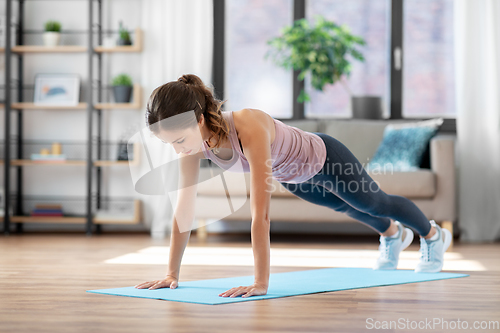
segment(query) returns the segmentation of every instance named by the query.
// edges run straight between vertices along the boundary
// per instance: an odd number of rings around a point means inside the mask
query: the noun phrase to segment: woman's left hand
[[[219,296],[226,297],[236,297],[242,295],[242,297],[247,297],[252,296],[263,295],[267,294],[267,291],[268,287],[266,286],[254,283],[253,285],[249,286],[243,286],[232,288],[229,290],[220,294],[219,295]]]

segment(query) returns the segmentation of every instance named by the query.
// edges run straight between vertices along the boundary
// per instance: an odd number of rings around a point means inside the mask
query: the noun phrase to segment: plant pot
[[[383,107],[382,98],[377,96],[351,96],[351,102],[353,118],[358,119],[383,119]]]
[[[132,86],[113,86],[114,99],[116,103],[130,103],[130,101],[132,93]]]
[[[60,40],[60,33],[58,32],[44,32],[43,37],[44,45],[48,47],[53,47],[58,45]]]
[[[132,43],[130,39],[129,40],[125,40],[120,38],[117,41],[117,45],[121,46],[128,45],[132,45]]]

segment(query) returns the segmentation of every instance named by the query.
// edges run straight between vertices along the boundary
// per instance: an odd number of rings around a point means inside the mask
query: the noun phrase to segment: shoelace
[[[430,261],[430,249],[425,239],[421,238],[420,243],[421,241],[420,251],[420,255],[421,253],[420,259],[422,259],[427,262]]]
[[[387,237],[382,236],[380,242],[380,248],[379,248],[381,252],[382,258],[387,259],[389,259],[389,255],[390,251],[389,250],[390,246],[387,244],[394,240],[397,240],[397,238],[393,238]]]

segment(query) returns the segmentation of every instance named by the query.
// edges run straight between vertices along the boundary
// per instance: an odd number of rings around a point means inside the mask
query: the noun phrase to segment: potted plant
[[[124,27],[121,21],[119,23],[119,39],[118,37],[117,45],[132,45],[132,44],[129,31]]]
[[[130,101],[132,90],[132,80],[130,76],[126,74],[119,74],[113,78],[112,82],[114,97],[116,103],[129,103]]]
[[[367,44],[362,37],[351,34],[348,27],[327,20],[320,15],[316,15],[316,25],[311,27],[306,19],[295,20],[292,26],[287,26],[281,30],[282,36],[272,38],[266,42],[272,48],[265,54],[265,59],[271,56],[277,65],[286,69],[299,70],[298,80],[302,81],[309,72],[313,88],[322,91],[325,84],[341,83],[351,98],[351,104],[354,118],[382,118],[381,98],[370,96],[354,96],[343,79],[350,76],[352,66],[349,57],[362,62],[366,60],[360,51],[355,46]],[[297,99],[299,103],[311,100],[309,96],[303,89]]]
[[[43,35],[44,45],[46,46],[53,47],[58,45],[60,40],[60,37],[61,25],[59,22],[55,21],[47,21],[45,24],[45,31]]]

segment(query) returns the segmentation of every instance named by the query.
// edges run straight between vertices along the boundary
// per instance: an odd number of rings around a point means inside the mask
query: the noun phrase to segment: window
[[[236,110],[248,107],[262,109],[274,117],[283,119],[292,117],[294,107],[293,84],[293,70],[286,71],[263,57],[268,49],[267,40],[280,34],[282,27],[293,25],[293,9],[296,4],[297,17],[304,15],[311,24],[315,23],[317,15],[349,27],[351,32],[364,38],[368,44],[357,48],[365,55],[365,63],[353,60],[351,76],[346,82],[354,95],[374,95],[383,97],[385,118],[424,118],[440,116],[446,118],[442,130],[455,132],[455,90],[453,25],[453,0],[247,0],[213,0],[225,3],[225,50],[224,77],[225,109]],[[352,118],[349,92],[339,83],[325,86],[323,92],[313,89],[307,76],[304,83],[312,101],[304,104],[305,118]],[[391,37],[403,50],[401,71],[394,72],[391,81]],[[299,107],[296,114],[300,118],[302,113]]]
[[[363,54],[365,58],[365,63],[353,59],[351,77],[345,81],[354,95],[375,95],[383,98],[385,108],[384,113],[388,118],[390,101],[390,0],[315,0],[306,2],[306,17],[311,24],[315,23],[315,15],[322,15],[327,19],[341,25],[346,24],[350,29],[351,33],[363,37],[367,44],[358,48]],[[305,111],[306,117],[326,117],[331,116],[348,118],[352,116],[350,105],[350,96],[344,87],[340,83],[324,85],[323,92],[313,89],[310,85],[306,76],[305,86],[306,90],[311,97],[311,102],[305,103]]]
[[[455,108],[453,21],[453,0],[404,0],[403,63],[403,117],[428,117],[432,116],[455,117],[456,113]]]
[[[243,108],[255,108],[266,112],[276,118],[291,118],[293,109],[293,72],[284,70],[276,65],[269,59],[263,59],[268,49],[267,40],[278,35],[281,28],[293,22],[293,0],[226,0],[225,4],[226,8],[225,33],[226,64],[225,71],[225,88],[226,110],[239,110]]]

